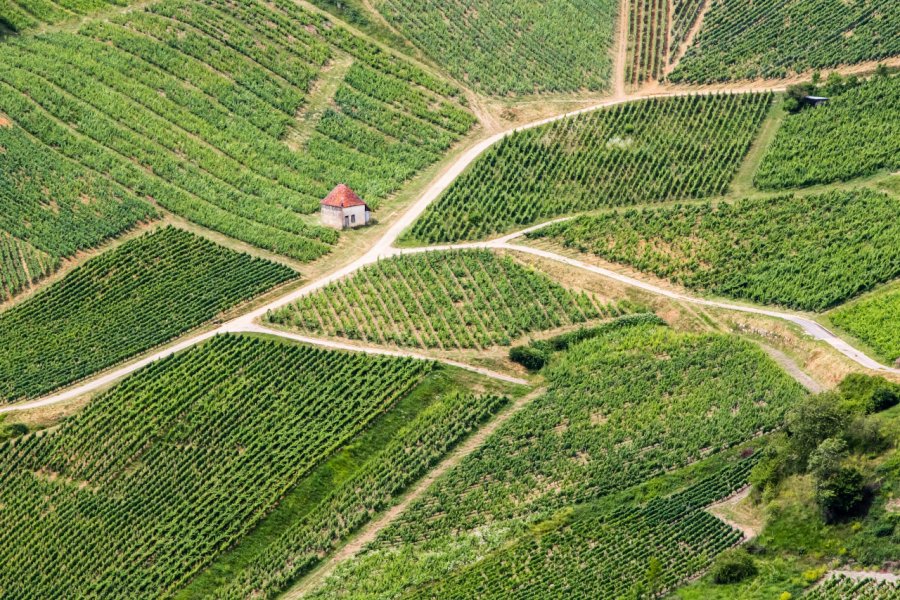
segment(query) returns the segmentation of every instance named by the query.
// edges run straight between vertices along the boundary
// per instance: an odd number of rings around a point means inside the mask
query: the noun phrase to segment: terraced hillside
[[[486,152],[435,201],[409,231],[406,239],[426,244],[480,238],[523,227],[551,217],[603,207],[712,196],[724,193],[746,153],[768,109],[772,98],[769,94],[679,96],[626,103],[512,134]]]
[[[542,239],[646,271],[694,289],[769,304],[774,303],[807,310],[824,310],[900,275],[900,198],[862,188],[851,192],[834,192],[818,195],[743,200],[732,204],[704,204],[610,212],[556,224],[529,234],[532,239]]]
[[[545,370],[549,391],[509,419],[484,444],[438,481],[359,556],[340,567],[313,598],[355,598],[375,596],[459,597],[467,593],[504,595],[516,590],[547,588],[543,568],[557,581],[573,585],[574,597],[616,597],[637,574],[635,564],[662,550],[650,547],[653,527],[668,527],[684,544],[671,537],[659,559],[679,567],[670,575],[679,579],[703,567],[713,554],[734,541],[734,533],[707,516],[692,512],[690,503],[672,502],[668,526],[654,521],[654,507],[626,509],[628,501],[614,500],[616,494],[660,474],[716,453],[778,423],[785,410],[803,395],[801,389],[753,346],[729,336],[682,334],[650,322],[632,319],[629,325],[609,325],[601,336],[574,346],[555,358]],[[741,484],[740,469],[735,478],[721,476],[712,497],[722,497]],[[587,506],[607,498],[624,522],[601,510],[595,520]],[[679,554],[704,542],[710,544],[704,557]],[[606,566],[601,578],[583,565]],[[624,527],[630,535],[619,536],[617,527]]]
[[[414,387],[431,366],[423,361],[336,353],[295,345],[234,336],[221,336],[187,353],[155,363],[95,400],[63,426],[44,435],[34,435],[0,446],[0,495],[4,509],[0,514],[4,535],[0,588],[6,596],[21,598],[74,597],[168,597],[212,559],[243,537],[289,490],[327,456],[351,440]],[[347,373],[355,375],[355,386],[346,386]]]
[[[900,55],[900,6],[893,0],[866,0],[855,2],[838,0],[710,0],[710,7],[694,43],[668,79],[677,83],[707,83],[731,80],[784,77],[817,69],[825,69]]]
[[[524,267],[508,257],[502,258],[487,250],[425,253],[384,260],[363,269],[347,280],[334,283],[286,308],[269,315],[269,321],[312,335],[324,335],[358,339],[376,344],[445,349],[473,348],[480,349],[500,344],[505,345],[525,334],[584,322],[588,320],[617,315],[627,306],[601,305],[588,295],[569,292],[542,274]]]
[[[612,63],[612,44],[618,4],[615,0],[572,0],[565,2],[535,2],[526,0],[375,0],[373,4],[385,19],[457,79],[484,93],[498,95],[609,89]]]
[[[858,177],[870,175],[883,170],[895,170],[900,168],[900,76],[887,77],[879,76],[832,96],[826,105],[787,116],[774,141],[767,151],[753,180],[758,188],[770,190],[846,181]]]
[[[297,274],[287,267],[235,252],[179,229],[165,228],[129,241],[89,261],[67,274],[64,278],[0,314],[0,336],[5,350],[0,356],[0,399],[7,401],[36,396],[77,380],[168,340],[211,319],[223,311],[276,285],[295,278]]]
[[[117,192],[121,189],[208,228],[303,262],[326,254],[338,236],[308,215],[317,211],[319,202],[339,181],[349,184],[375,208],[414,175],[433,162],[473,126],[474,118],[460,103],[456,88],[287,0],[249,2],[166,0],[136,10],[85,23],[75,31],[8,37],[0,47],[0,108],[14,128],[26,132],[38,158],[66,156],[86,179],[104,178]],[[316,112],[307,116],[304,109],[315,100]]]

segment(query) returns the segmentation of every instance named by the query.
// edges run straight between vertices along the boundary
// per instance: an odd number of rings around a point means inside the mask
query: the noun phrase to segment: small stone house
[[[350,188],[344,184],[338,184],[321,203],[321,220],[324,225],[337,229],[344,229],[360,227],[369,224],[371,217],[371,211],[364,201]]]

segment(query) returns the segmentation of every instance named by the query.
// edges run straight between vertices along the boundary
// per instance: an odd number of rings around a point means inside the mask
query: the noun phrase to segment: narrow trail
[[[613,94],[615,98],[625,98],[627,94],[626,91],[626,75],[628,55],[629,26],[630,6],[630,0],[620,0],[619,7],[619,13],[618,34],[614,58],[613,71],[613,81],[614,83]]]
[[[511,133],[527,130],[560,120],[621,104],[653,97],[674,97],[694,95],[709,95],[727,91],[734,94],[784,90],[784,85],[776,84],[766,87],[760,81],[749,84],[702,89],[646,89],[626,96],[607,98],[591,106],[545,118],[493,134],[468,148],[426,188],[416,201],[398,218],[369,250],[352,262],[323,277],[225,323],[216,329],[195,334],[161,350],[157,350],[131,363],[117,367],[86,381],[41,398],[0,407],[0,414],[49,406],[94,392],[136,371],[146,365],[202,342],[218,334],[246,332],[256,326],[256,322],[267,313],[292,303],[379,260],[405,253],[461,248],[504,248],[531,253],[587,270],[657,294],[688,302],[768,316],[794,322],[810,335],[826,342],[862,366],[874,370],[900,374],[900,369],[887,367],[870,358],[817,323],[805,317],[770,310],[710,301],[673,292],[609,271],[544,251],[511,244],[512,240],[547,224],[541,224],[486,242],[407,249],[398,249],[393,245],[400,236],[474,161],[495,144]]]
[[[409,505],[421,497],[430,486],[442,475],[457,465],[467,456],[476,450],[500,427],[544,392],[545,388],[539,388],[516,400],[511,405],[475,432],[446,457],[433,469],[415,484],[399,503],[393,506],[367,525],[352,539],[333,554],[316,570],[279,597],[285,600],[295,600],[301,598],[332,573],[340,563],[355,556],[368,544],[375,540],[379,533],[396,521]]]

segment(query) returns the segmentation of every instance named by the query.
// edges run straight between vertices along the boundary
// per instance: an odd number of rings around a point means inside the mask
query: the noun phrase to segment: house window
[[[356,221],[355,215],[351,215],[351,223],[355,223]]]
[[[344,219],[344,225],[347,226],[349,225],[349,217],[345,216]]]

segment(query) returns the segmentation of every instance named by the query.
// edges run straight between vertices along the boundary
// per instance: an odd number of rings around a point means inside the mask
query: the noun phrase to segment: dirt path
[[[745,541],[757,537],[762,530],[763,522],[762,516],[751,510],[746,510],[744,502],[749,496],[751,488],[747,486],[732,496],[708,506],[706,511],[733,528],[742,532]]]
[[[783,352],[773,347],[766,344],[759,343],[763,350],[790,375],[810,392],[814,394],[821,393],[825,388],[818,382],[800,368],[797,363]]]
[[[702,27],[707,12],[710,6],[711,0],[704,0],[697,17],[691,28],[676,51],[671,57],[663,72],[663,76],[666,77],[676,68],[687,51],[692,45],[696,36]]]
[[[323,564],[280,597],[286,600],[294,600],[302,597],[305,593],[310,591],[331,574],[340,563],[355,556],[368,544],[375,540],[378,534],[397,520],[410,504],[419,499],[436,480],[481,446],[500,427],[545,391],[542,387],[516,400],[513,404],[484,426],[479,429],[461,444],[431,471],[416,483],[400,502],[366,525],[358,534],[322,563]]]
[[[613,92],[614,98],[625,98],[627,94],[626,89],[626,68],[628,57],[630,2],[628,0],[620,0],[619,7],[619,14],[618,33],[613,68]]]

